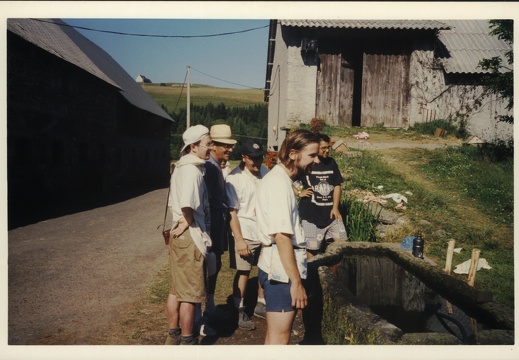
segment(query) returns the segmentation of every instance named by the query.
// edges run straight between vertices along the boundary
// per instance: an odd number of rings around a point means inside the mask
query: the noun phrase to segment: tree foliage
[[[238,142],[234,149],[231,159],[241,159],[240,154],[240,145],[246,138],[254,138],[266,149],[267,139],[268,108],[266,104],[257,104],[246,107],[226,107],[224,103],[216,105],[209,103],[204,106],[195,105],[191,105],[190,116],[190,126],[201,124],[209,128],[213,125],[218,124],[226,124],[231,127],[233,136]],[[170,154],[172,159],[178,159],[180,156],[180,149],[183,147],[182,134],[186,129],[186,125],[187,113],[186,109],[181,109],[177,112],[168,113],[175,121],[172,127],[171,138],[171,149]]]
[[[503,64],[501,57],[496,57],[480,60],[479,65],[483,70],[487,70],[490,72],[484,76],[484,83],[489,91],[500,96],[508,102],[506,107],[510,112],[513,108],[513,48],[513,20],[491,20],[489,22],[491,31],[490,34],[496,36],[511,46],[511,49],[504,54],[508,64]],[[498,116],[500,121],[510,123],[514,122],[513,116],[510,115]]]

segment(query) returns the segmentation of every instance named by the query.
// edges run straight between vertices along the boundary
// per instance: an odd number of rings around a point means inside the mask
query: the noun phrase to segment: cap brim
[[[242,154],[253,158],[261,156],[265,156],[265,151],[258,151],[256,152],[243,152]]]

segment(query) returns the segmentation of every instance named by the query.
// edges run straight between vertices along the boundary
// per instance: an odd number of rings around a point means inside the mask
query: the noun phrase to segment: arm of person
[[[301,309],[307,306],[307,295],[301,280],[295,258],[292,244],[289,235],[282,233],[275,233],[274,238],[277,247],[282,265],[289,278],[291,283],[290,292],[292,300],[292,305],[296,308]]]
[[[242,235],[241,228],[237,214],[237,210],[231,207],[230,212],[230,227],[233,233],[235,244],[235,248],[237,253],[241,256],[247,256],[250,254],[250,250]]]
[[[173,238],[176,238],[182,235],[189,227],[192,224],[194,211],[192,208],[188,207],[183,207],[181,209],[183,216],[179,220],[177,225],[170,233]]]
[[[334,186],[333,197],[333,204],[332,209],[330,213],[330,218],[334,218],[339,221],[342,221],[342,217],[339,210],[339,206],[341,197],[342,188],[340,184]]]

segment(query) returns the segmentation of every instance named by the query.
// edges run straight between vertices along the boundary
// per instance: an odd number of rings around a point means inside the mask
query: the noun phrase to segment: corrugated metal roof
[[[445,20],[445,23],[451,25],[451,29],[439,31],[438,38],[444,45],[448,53],[441,55],[446,56],[443,60],[444,68],[447,73],[481,73],[485,71],[478,67],[479,61],[485,58],[501,57],[504,65],[508,63],[504,55],[504,53],[512,48],[504,41],[495,36],[489,35],[490,29],[488,20]]]
[[[285,26],[302,27],[329,28],[369,29],[409,29],[432,30],[448,29],[449,27],[443,22],[432,20],[310,20],[306,19],[302,20],[289,20],[285,19],[280,21],[281,25]]]
[[[172,120],[170,116],[157,104],[110,55],[64,22],[58,19],[7,19],[7,29],[46,51],[60,58],[77,66],[120,90],[122,95],[132,104],[137,107],[166,119]]]

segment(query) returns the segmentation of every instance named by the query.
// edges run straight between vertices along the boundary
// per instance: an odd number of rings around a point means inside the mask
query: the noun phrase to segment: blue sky
[[[144,75],[155,83],[164,82],[184,83],[188,64],[191,68],[190,79],[192,84],[206,84],[220,87],[247,88],[239,85],[255,88],[263,88],[265,81],[269,19],[257,20],[228,19],[95,19],[61,18],[70,25],[100,30],[147,35],[190,36],[209,35],[241,31],[256,28],[260,29],[229,35],[200,38],[174,38],[130,36],[78,29],[77,30],[107,52],[134,78],[140,75]]]

